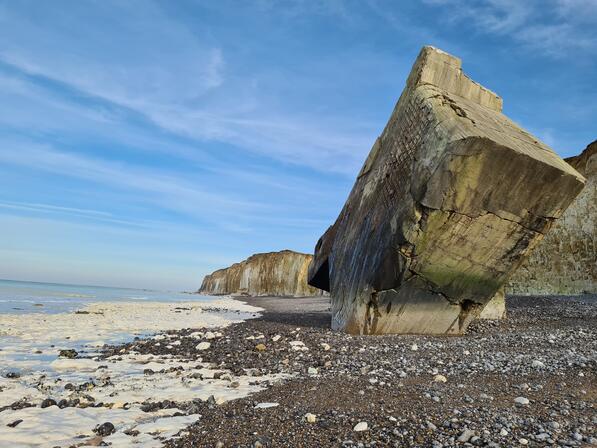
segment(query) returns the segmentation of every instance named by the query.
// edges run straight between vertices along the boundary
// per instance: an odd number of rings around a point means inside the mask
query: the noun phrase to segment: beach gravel
[[[209,447],[428,447],[483,446],[492,447],[531,446],[575,447],[592,446],[597,440],[597,301],[593,298],[539,297],[508,297],[508,318],[500,321],[479,321],[472,324],[465,336],[447,337],[394,335],[376,336],[354,336],[329,330],[329,303],[326,298],[287,299],[283,298],[245,298],[241,299],[266,310],[261,317],[221,329],[221,335],[208,350],[198,350],[193,328],[169,332],[170,349],[154,339],[144,339],[106,349],[105,357],[132,351],[144,354],[164,354],[207,362],[233,385],[238,374],[258,378],[274,374],[285,375],[287,379],[264,384],[270,386],[247,397],[220,403],[199,400],[158,405],[176,407],[201,416],[198,421],[164,444],[170,448]],[[256,350],[256,344],[263,344],[267,350]],[[277,403],[270,408],[259,403]]]

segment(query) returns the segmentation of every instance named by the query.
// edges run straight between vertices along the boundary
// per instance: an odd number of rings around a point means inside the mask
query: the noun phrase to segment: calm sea
[[[124,288],[65,284],[48,283],[7,280],[0,280],[0,313],[56,313],[74,311],[89,303],[101,301],[172,301],[176,302],[183,301],[204,301],[212,298],[193,294]]]

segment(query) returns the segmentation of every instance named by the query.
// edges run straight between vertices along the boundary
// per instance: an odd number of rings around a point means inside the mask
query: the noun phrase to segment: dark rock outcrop
[[[307,277],[308,267],[312,259],[312,255],[286,250],[278,252],[262,253],[253,255],[240,263],[236,263],[227,268],[218,270],[204,277],[199,293],[214,295],[232,294],[237,295],[264,296],[292,296],[296,297],[321,295],[322,291],[307,284]]]
[[[402,333],[461,334],[530,253],[583,187],[584,178],[550,149],[501,113],[502,101],[497,95],[471,80],[462,72],[460,60],[432,47],[424,47],[416,61],[403,92],[385,129],[375,143],[337,220],[318,242],[308,276],[311,285],[330,291],[332,299],[332,328],[360,334]]]

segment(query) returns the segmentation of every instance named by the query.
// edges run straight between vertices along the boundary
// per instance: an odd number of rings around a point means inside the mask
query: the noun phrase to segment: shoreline
[[[155,399],[181,402],[190,396],[204,401],[214,394],[219,402],[240,397],[263,388],[261,384],[250,384],[246,377],[237,378],[238,386],[230,389],[230,382],[215,377],[216,371],[196,357],[191,360],[165,354],[147,356],[133,353],[105,356],[106,342],[118,344],[151,339],[156,346],[163,345],[166,352],[177,342],[168,339],[168,331],[193,328],[194,348],[208,340],[216,340],[222,336],[218,329],[257,316],[261,309],[224,297],[205,302],[101,302],[91,303],[74,312],[53,314],[33,313],[25,315],[0,314],[0,335],[3,342],[0,359],[0,445],[20,447],[41,446],[94,446],[103,441],[121,447],[133,446],[162,447],[162,439],[171,437],[197,419],[197,415],[173,406],[163,409],[147,410],[146,402]]]

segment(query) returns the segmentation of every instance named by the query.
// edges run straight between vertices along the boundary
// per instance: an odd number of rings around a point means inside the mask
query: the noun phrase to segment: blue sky
[[[462,58],[465,72],[504,98],[504,112],[565,156],[575,155],[597,136],[597,0],[433,0],[411,1],[351,0],[159,1],[38,1],[0,0],[0,223],[0,278],[174,289],[197,289],[204,274],[257,252],[285,249],[311,252],[319,236],[336,217],[373,142],[386,123],[420,47],[429,43]]]

